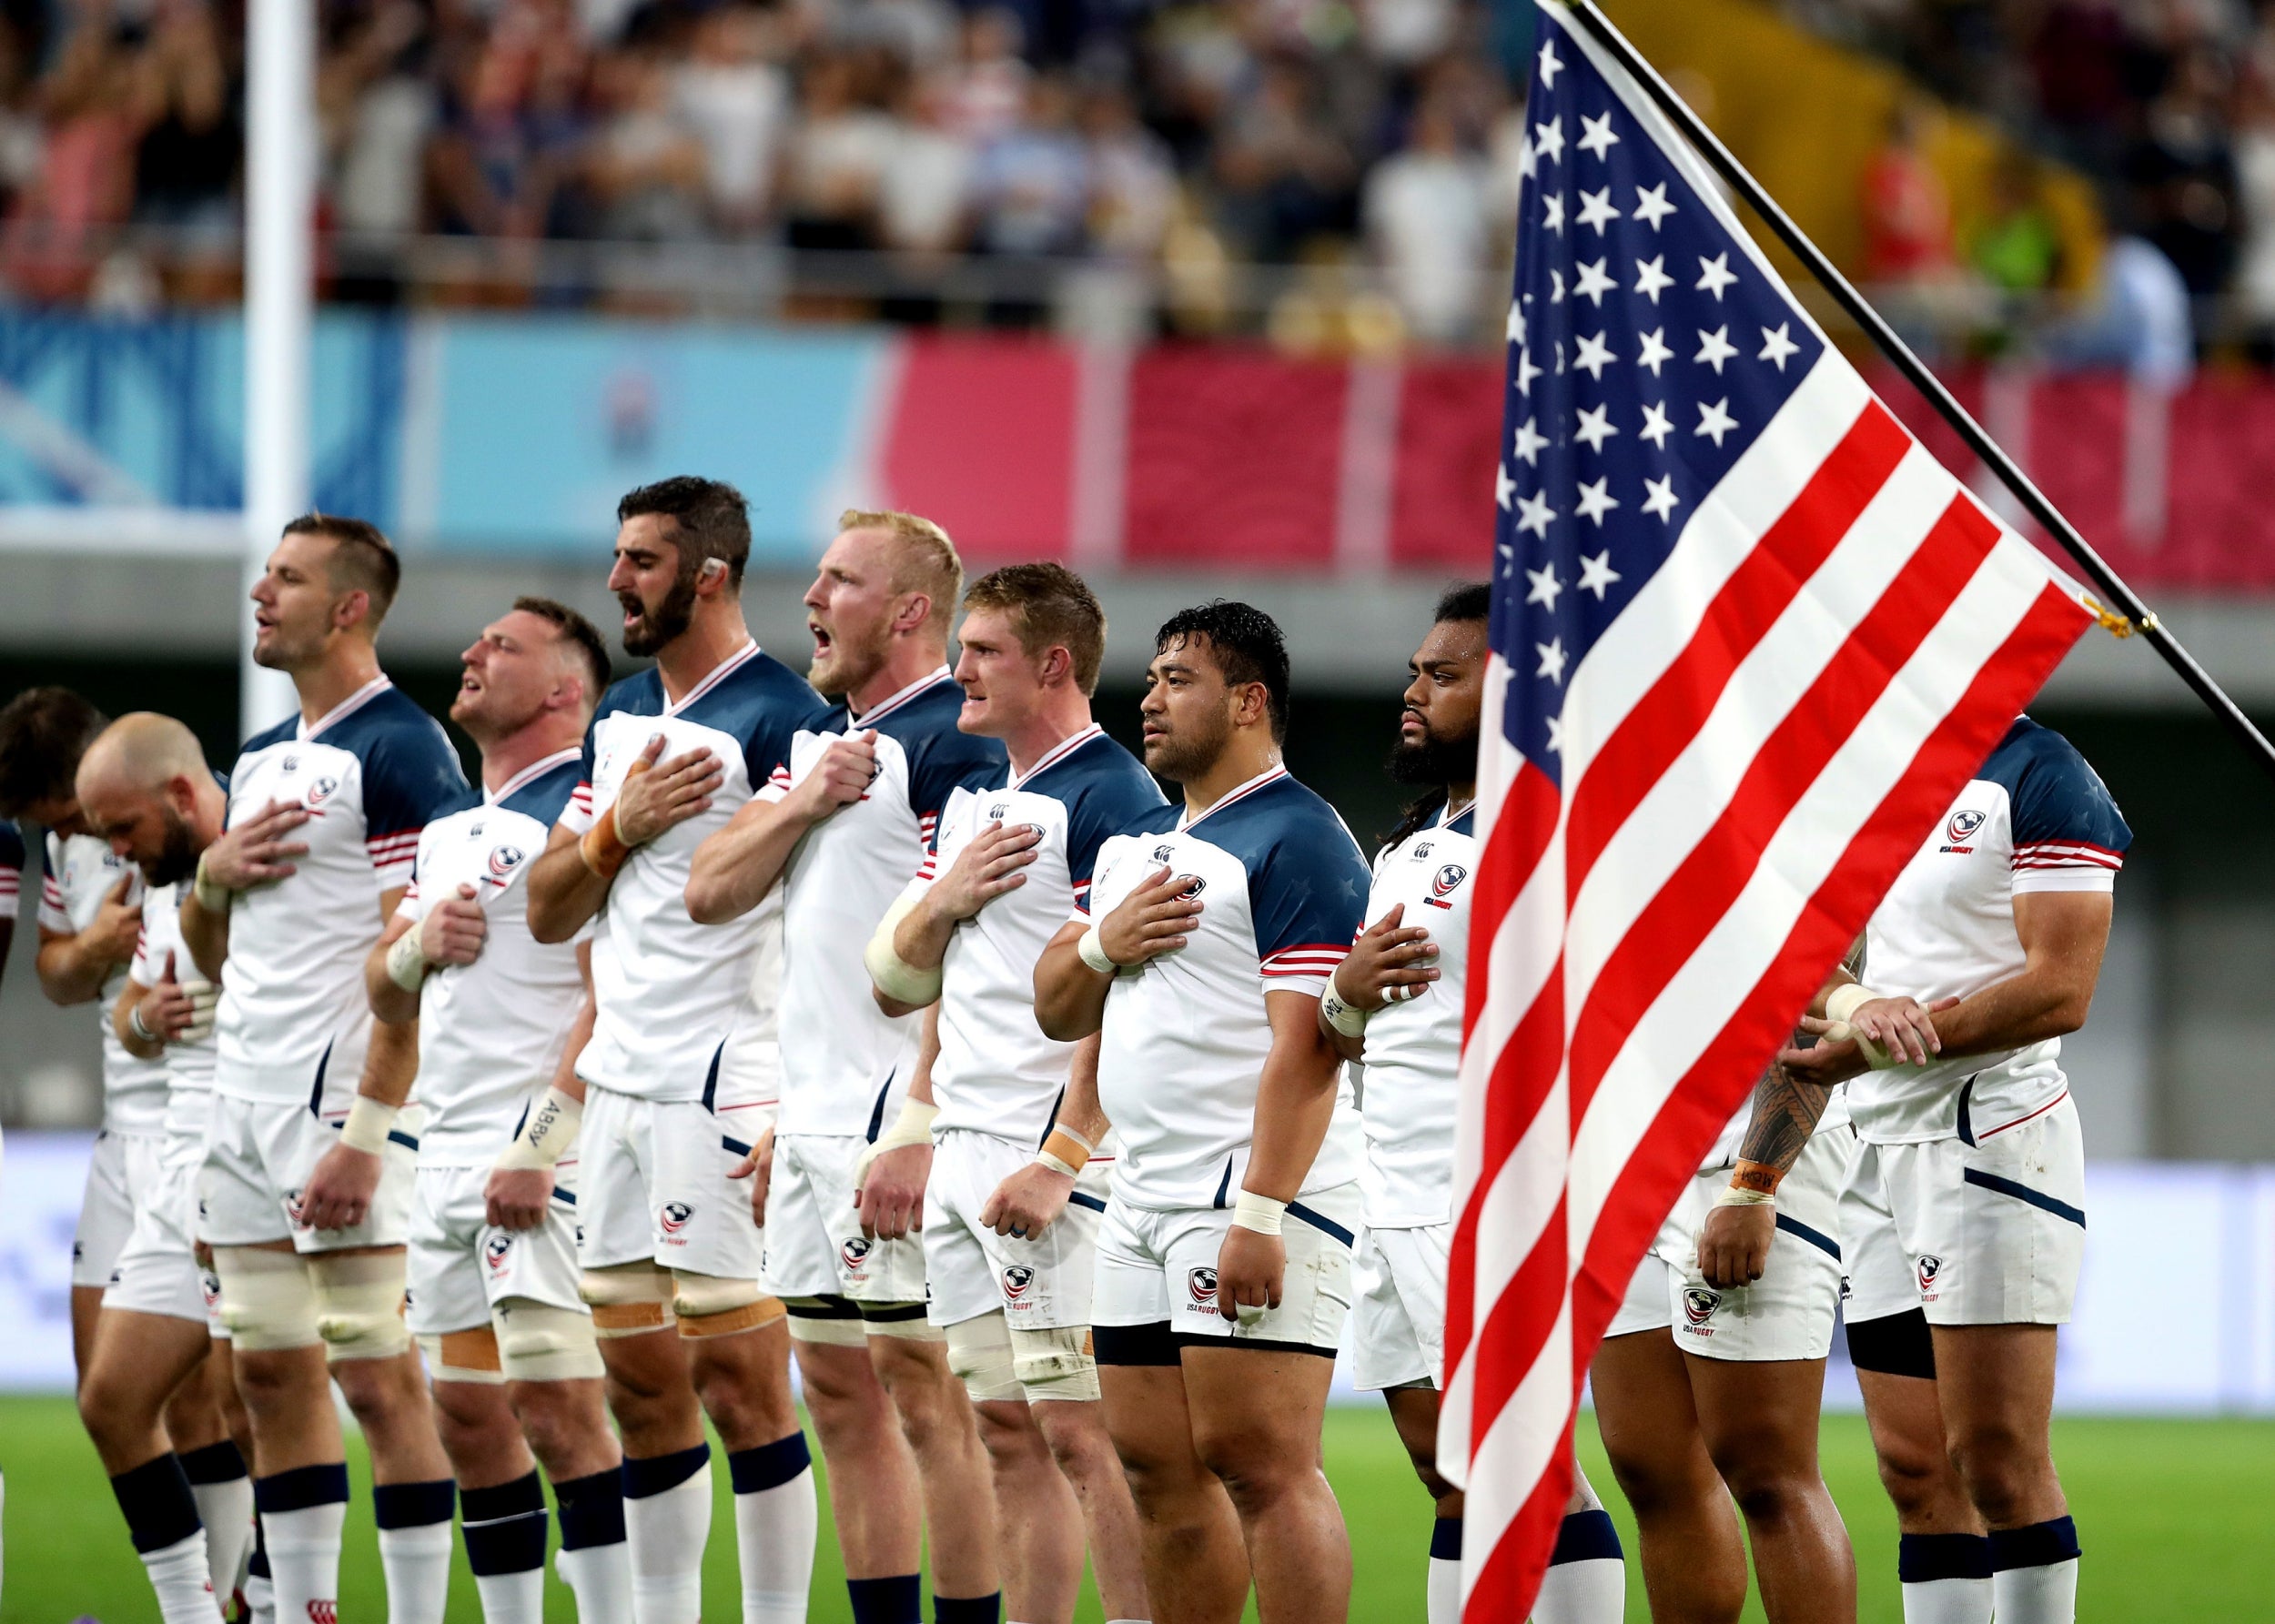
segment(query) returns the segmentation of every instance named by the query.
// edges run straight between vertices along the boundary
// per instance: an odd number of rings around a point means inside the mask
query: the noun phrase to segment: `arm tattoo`
[[[1834,1084],[1818,1084],[1796,1079],[1783,1066],[1773,1063],[1757,1084],[1754,1096],[1752,1116],[1738,1154],[1741,1160],[1774,1167],[1781,1175],[1792,1168],[1826,1108]]]

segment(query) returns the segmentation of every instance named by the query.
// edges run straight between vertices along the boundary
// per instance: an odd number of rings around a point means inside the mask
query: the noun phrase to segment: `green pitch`
[[[2275,1557],[2268,1545],[2266,1510],[2275,1480],[2275,1423],[2068,1420],[2057,1426],[2057,1452],[2087,1549],[2082,1618],[2091,1622],[2267,1618]],[[106,1624],[143,1624],[157,1615],[96,1460],[68,1403],[48,1399],[0,1399],[0,1468],[6,1472],[5,1592],[0,1592],[0,1624],[63,1624],[88,1615]],[[1380,1411],[1360,1408],[1330,1413],[1329,1468],[1352,1531],[1356,1573],[1353,1620],[1420,1624],[1429,1508]],[[1857,1545],[1866,1624],[1899,1624],[1893,1520],[1877,1487],[1861,1420],[1835,1416],[1825,1427],[1825,1472]],[[385,1614],[364,1468],[359,1458],[343,1579],[342,1618],[349,1624],[376,1624]],[[737,1617],[733,1526],[721,1469],[719,1507],[709,1548],[710,1617],[725,1622]],[[826,1509],[812,1616],[816,1624],[836,1624],[848,1617]],[[451,1624],[479,1624],[480,1608],[461,1559],[451,1594]],[[1631,1550],[1629,1619],[1646,1619],[1629,1521],[1615,1492],[1607,1495]],[[1583,1458],[1592,1478],[1608,1488],[1611,1480],[1591,1427],[1583,1424]],[[570,1593],[552,1583],[548,1619],[573,1620]],[[1099,1619],[1093,1601],[1080,1617]]]

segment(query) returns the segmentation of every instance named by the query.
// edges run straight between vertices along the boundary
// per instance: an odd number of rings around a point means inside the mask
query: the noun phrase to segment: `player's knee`
[[[754,1330],[784,1319],[787,1311],[781,1300],[764,1293],[755,1281],[713,1276],[673,1270],[673,1306],[682,1338],[696,1341]]]
[[[1876,1457],[1879,1478],[1900,1518],[1917,1518],[1945,1497],[1952,1466],[1939,1437],[1930,1441],[1897,1437],[1879,1440]]]
[[[1016,1374],[1013,1338],[1000,1309],[946,1327],[946,1356],[949,1371],[963,1383],[970,1398],[976,1403],[1020,1400],[1025,1397]]]
[[[317,1328],[330,1361],[336,1364],[394,1358],[408,1350],[411,1342],[404,1323],[405,1259],[400,1252],[343,1255],[321,1254],[309,1260],[317,1310]]]
[[[491,1333],[498,1353],[501,1377],[510,1383],[545,1383],[601,1378],[604,1371],[591,1313],[512,1297],[493,1308]]]
[[[1030,1403],[1097,1401],[1100,1397],[1100,1384],[1088,1326],[1014,1330],[1009,1332],[1017,1381]]]
[[[1983,1518],[1993,1527],[2008,1526],[2017,1522],[2051,1469],[2050,1462],[2012,1428],[1986,1425],[1954,1437],[1951,1456],[1968,1498]]]
[[[625,1265],[583,1271],[579,1294],[591,1309],[595,1337],[602,1341],[635,1337],[674,1327],[672,1274],[649,1261],[643,1260]]]
[[[221,1284],[221,1319],[228,1328],[241,1365],[257,1367],[264,1363],[257,1356],[320,1345],[318,1298],[306,1265],[296,1253],[260,1248],[223,1246],[215,1248],[215,1266]],[[262,1387],[262,1372],[250,1368],[244,1373],[250,1387]]]

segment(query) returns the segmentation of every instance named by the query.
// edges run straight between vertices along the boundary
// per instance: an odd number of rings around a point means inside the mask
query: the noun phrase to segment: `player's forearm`
[[[527,920],[532,934],[539,942],[551,945],[568,941],[600,912],[608,898],[611,882],[594,873],[587,864],[576,839],[558,831],[553,842],[531,868],[527,881]]]
[[[398,932],[385,935],[366,960],[364,977],[368,1002],[378,1022],[388,1025],[417,1021],[422,993],[404,987],[391,974],[389,961],[393,945],[403,933]]]
[[[1046,948],[1035,973],[1036,1014],[1040,1030],[1056,1041],[1073,1042],[1094,1035],[1100,1030],[1113,977],[1097,973],[1083,961],[1077,946],[1080,933],[1070,928]]]
[[[208,912],[192,893],[185,894],[178,909],[178,924],[190,955],[202,975],[208,980],[219,980],[228,955],[229,938],[229,912]]]
[[[1241,1187],[1254,1194],[1282,1201],[1293,1200],[1315,1161],[1331,1121],[1337,1096],[1338,1057],[1305,1011],[1305,1024],[1275,1019],[1273,1044],[1261,1074],[1254,1113],[1251,1152]],[[1298,994],[1276,994],[1272,1001],[1295,998]]]
[[[1067,1085],[1054,1123],[1071,1128],[1094,1145],[1101,1142],[1112,1126],[1098,1100],[1097,1070],[1103,1037],[1096,1034],[1078,1044],[1070,1068]]]
[[[36,954],[35,966],[44,994],[52,1004],[66,1006],[92,1002],[98,994],[111,963],[86,933],[68,935],[57,933],[45,937]]]
[[[2057,965],[2034,966],[1963,1000],[1958,1005],[1933,1016],[1944,1059],[2001,1053],[2073,1033],[2082,1025],[2090,1005],[2094,984]]]
[[[1753,1098],[1752,1115],[1738,1153],[1739,1161],[1758,1164],[1773,1170],[1778,1178],[1789,1172],[1818,1125],[1837,1084],[1819,1084],[1795,1076],[1783,1065],[1773,1064],[1757,1084]]]
[[[417,1074],[419,1057],[418,1026],[415,1019],[399,1024],[374,1022],[358,1094],[387,1106],[399,1107],[408,1100]]]
[[[936,887],[926,890],[905,913],[895,929],[894,950],[907,964],[921,971],[940,968],[958,922],[938,906]]]
[[[691,918],[700,924],[718,924],[735,919],[756,906],[777,882],[797,843],[811,825],[789,799],[774,802],[753,801],[738,811],[727,825],[699,844],[692,863],[684,900]]]

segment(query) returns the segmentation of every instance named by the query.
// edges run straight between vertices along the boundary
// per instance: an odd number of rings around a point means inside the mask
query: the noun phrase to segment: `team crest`
[[[1944,1265],[1944,1259],[1935,1255],[1920,1255],[1916,1259],[1916,1273],[1919,1288],[1924,1296],[1933,1296]]]
[[[332,796],[339,790],[339,782],[336,778],[328,775],[318,777],[309,782],[304,795],[304,803],[310,807],[317,806]]]
[[[1948,843],[1942,845],[1938,851],[1946,853],[1967,854],[1974,849],[1969,842],[1987,822],[1987,813],[1974,810],[1963,809],[1954,812],[1946,823],[1945,833]]]
[[[1694,1326],[1704,1326],[1716,1312],[1722,1300],[1721,1294],[1704,1287],[1688,1287],[1684,1291],[1683,1301],[1685,1318]]]
[[[1035,1276],[1034,1270],[1027,1266],[1013,1265],[1005,1267],[1002,1273],[1004,1292],[1006,1297],[1015,1301],[1023,1297],[1031,1287]]]
[[[505,1233],[493,1233],[485,1243],[483,1249],[485,1261],[492,1272],[500,1271],[506,1266],[511,1255],[512,1245],[512,1236]]]
[[[677,1235],[692,1218],[693,1210],[690,1204],[676,1201],[663,1205],[659,1210],[659,1225],[666,1235]]]
[[[487,865],[489,876],[497,883],[503,883],[525,859],[526,853],[522,848],[510,844],[501,844],[492,849],[488,857]]]
[[[296,1188],[286,1193],[284,1198],[284,1207],[289,1222],[296,1228],[306,1227],[303,1214],[303,1192]]]
[[[1429,896],[1423,900],[1431,905],[1449,910],[1454,905],[1448,899],[1468,876],[1469,872],[1464,865],[1449,863],[1441,866],[1433,877]]]
[[[1218,1290],[1218,1278],[1217,1270],[1212,1267],[1197,1266],[1188,1270],[1188,1293],[1194,1303],[1207,1306],[1214,1306]]]
[[[1206,879],[1198,875],[1182,876],[1185,883],[1179,891],[1176,893],[1178,898],[1185,900],[1190,900],[1198,896],[1206,887]]]
[[[841,1256],[846,1267],[857,1273],[862,1269],[873,1248],[873,1242],[864,1236],[855,1236],[847,1237],[841,1245]]]

